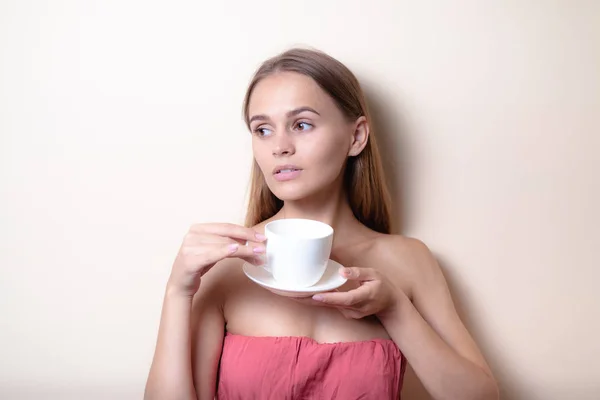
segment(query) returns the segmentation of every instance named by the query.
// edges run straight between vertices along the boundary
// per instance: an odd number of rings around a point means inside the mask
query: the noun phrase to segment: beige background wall
[[[140,399],[155,340],[164,285],[181,239],[190,223],[208,221],[241,221],[251,155],[249,137],[241,121],[241,100],[251,74],[261,60],[295,44],[317,46],[346,63],[364,83],[377,119],[403,232],[424,240],[439,257],[465,320],[496,372],[505,399],[600,399],[599,225],[600,221],[600,1],[303,1],[151,2],[135,0],[109,2],[4,0],[0,6],[0,399]],[[412,378],[408,378],[406,399],[426,399]]]

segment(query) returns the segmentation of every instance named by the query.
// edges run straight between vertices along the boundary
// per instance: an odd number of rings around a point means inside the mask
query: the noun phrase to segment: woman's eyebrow
[[[299,114],[306,111],[311,112],[315,114],[320,116],[320,115],[317,111],[312,108],[307,106],[303,106],[290,111],[286,113],[286,115],[288,118]]]
[[[269,119],[267,115],[261,114],[257,115],[252,116],[249,120],[249,123],[253,123],[251,122],[256,121],[258,120],[261,121],[265,121]]]
[[[315,114],[320,116],[320,114],[316,110],[312,108],[307,106],[303,106],[292,110],[286,113],[286,117],[290,118],[291,117],[299,114],[303,112],[311,112]],[[254,121],[266,121],[270,119],[267,115],[263,114],[253,115],[249,120],[249,123],[252,123]]]

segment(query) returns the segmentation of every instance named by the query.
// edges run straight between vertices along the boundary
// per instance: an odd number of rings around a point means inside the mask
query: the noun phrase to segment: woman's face
[[[291,72],[283,72],[271,75],[261,80],[255,87],[250,99],[248,111],[255,160],[263,173],[270,190],[281,200],[299,200],[319,192],[337,182],[348,156],[356,152],[357,146],[362,150],[361,143],[357,143],[357,132],[366,129],[364,121],[348,121],[330,97],[308,76]]]

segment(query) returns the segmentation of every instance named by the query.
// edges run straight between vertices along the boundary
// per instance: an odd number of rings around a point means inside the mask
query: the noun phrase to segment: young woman
[[[246,227],[229,224],[198,224],[191,227],[174,262],[165,295],[156,348],[146,387],[145,399],[399,399],[405,365],[409,363],[434,399],[498,399],[498,389],[489,367],[456,313],[443,275],[427,247],[418,240],[390,234],[390,207],[375,139],[362,90],[356,78],[342,63],[321,52],[294,48],[263,63],[247,89],[243,116],[252,135],[254,162]],[[257,264],[264,250],[264,224],[280,218],[305,218],[325,222],[335,229],[331,258],[346,267],[339,271],[349,282],[338,292],[324,293],[299,301],[273,294],[248,280],[240,267],[244,260]]]

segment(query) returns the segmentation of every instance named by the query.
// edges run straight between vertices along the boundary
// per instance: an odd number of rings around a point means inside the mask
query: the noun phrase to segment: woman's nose
[[[292,140],[286,132],[282,132],[284,133],[279,134],[275,141],[275,145],[273,149],[273,155],[277,157],[280,156],[289,156],[295,154],[295,147]]]

